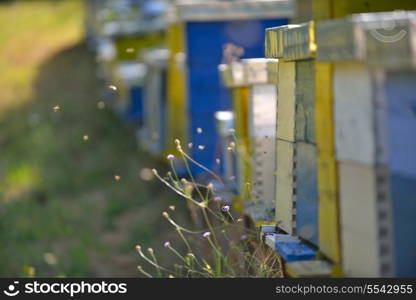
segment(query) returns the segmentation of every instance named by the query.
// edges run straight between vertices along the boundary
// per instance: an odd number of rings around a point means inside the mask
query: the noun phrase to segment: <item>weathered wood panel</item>
[[[250,126],[250,144],[253,145],[252,168],[253,191],[251,199],[254,201],[250,211],[254,213],[254,206],[256,206],[254,219],[267,221],[271,221],[275,218],[274,214],[275,208],[275,185],[276,181],[274,176],[276,164],[276,146],[275,148],[277,105],[277,86],[268,84],[258,84],[251,87],[250,107],[249,110],[250,114],[249,118]]]
[[[295,96],[296,86],[296,79],[295,77],[296,71],[294,62],[289,62],[279,61],[279,73],[278,96],[279,100],[277,116],[278,120],[277,129],[277,137],[280,139],[293,142],[294,141],[295,119],[295,106],[296,100]]]
[[[294,143],[278,139],[276,144],[277,158],[276,181],[276,220],[279,227],[291,235],[293,233],[294,222],[294,203],[295,199],[293,194],[294,184],[293,171]]]
[[[296,162],[294,170],[296,186],[296,230],[298,235],[308,241],[318,246],[319,241],[318,237],[319,231],[318,226],[318,198],[317,175],[316,149],[315,145],[302,142],[295,142],[295,162]]]

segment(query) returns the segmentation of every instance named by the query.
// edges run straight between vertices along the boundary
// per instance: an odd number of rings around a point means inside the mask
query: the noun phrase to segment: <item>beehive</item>
[[[319,223],[327,225],[319,227],[320,247],[333,262],[340,263],[341,257],[339,226],[338,169],[335,157],[335,149],[333,119],[333,65],[329,62],[321,61],[317,61],[315,65],[316,99],[316,134],[318,154],[318,188],[320,197],[319,214]],[[397,2],[386,0],[372,0],[368,1],[354,0],[314,0],[312,3],[312,16],[315,21],[344,17],[353,13],[381,11],[390,11],[400,9],[415,9],[415,3],[411,0],[405,0]],[[343,33],[339,33],[333,43],[339,43],[340,37],[342,41]],[[341,51],[345,48],[350,48],[348,44],[340,47]],[[319,50],[321,42],[321,40],[317,45]]]
[[[183,144],[192,143],[191,156],[205,167],[212,168],[215,164],[218,136],[215,132],[214,111],[231,110],[231,95],[219,85],[217,65],[223,62],[228,63],[234,58],[261,57],[263,52],[262,43],[264,28],[287,23],[287,19],[293,14],[293,1],[287,0],[257,1],[246,0],[242,1],[178,1],[172,14],[174,30],[178,39],[173,42],[181,44],[176,51],[172,51],[172,63],[176,65],[179,60],[181,67],[174,66],[175,71],[168,79],[168,97],[172,97],[169,101],[170,118],[168,122],[171,132],[166,139],[170,142],[177,138],[184,139]],[[223,48],[230,44],[243,49],[243,53],[228,54],[223,57]],[[204,170],[191,163],[192,174],[197,175]],[[181,84],[175,84],[174,76],[181,72]],[[187,120],[177,120],[183,117]]]
[[[350,276],[415,276],[416,246],[411,240],[406,242],[406,238],[416,233],[416,224],[408,212],[415,209],[415,189],[411,187],[415,177],[416,166],[409,154],[415,150],[414,137],[408,128],[414,127],[414,115],[410,114],[414,96],[414,50],[412,46],[412,28],[415,16],[414,12],[400,13],[386,13],[353,15],[352,17],[341,20],[322,22],[317,29],[318,60],[333,63],[333,89],[334,105],[336,158],[339,164],[339,185],[343,262],[345,273]],[[393,35],[382,37],[386,22],[394,22],[397,41],[388,41]],[[328,44],[327,40],[335,37],[336,43]]]
[[[139,61],[124,61],[114,64],[114,75],[111,84],[117,88],[118,98],[115,104],[115,108],[124,120],[140,124],[143,120],[143,87],[147,71],[147,66]]]
[[[277,148],[276,205],[278,226],[289,234],[295,234],[317,245],[318,241],[318,223],[317,219],[318,201],[316,167],[315,127],[314,113],[315,109],[314,94],[314,64],[313,59],[316,48],[314,40],[314,24],[311,22],[298,25],[291,25],[268,29],[266,36],[266,55],[275,57],[279,57],[279,75],[278,94],[279,102],[277,116]]]
[[[222,165],[222,169],[219,170],[219,172],[222,176],[223,180],[227,186],[229,192],[237,192],[236,188],[237,188],[235,179],[237,174],[236,175],[237,167],[237,157],[235,152],[230,149],[230,145],[235,141],[234,135],[235,129],[235,119],[233,111],[219,111],[215,113],[215,118],[217,126],[217,131],[220,137],[221,149],[221,154],[217,162],[218,165]]]
[[[143,53],[143,59],[147,66],[147,74],[144,86],[144,124],[139,130],[139,134],[142,147],[155,154],[162,154],[165,148],[166,110],[166,91],[165,87],[166,83],[166,69],[169,52],[167,49],[159,48]]]
[[[277,104],[278,59],[262,59],[246,59],[242,60],[250,92],[248,107],[248,127],[249,143],[252,148],[252,154],[250,159],[251,185],[251,190],[245,205],[245,211],[257,224],[274,221],[275,215],[275,170],[276,152],[275,148],[276,128]]]
[[[251,153],[251,149],[249,141],[248,115],[249,93],[248,85],[246,79],[245,70],[241,62],[232,62],[228,64],[222,64],[218,66],[219,71],[222,84],[225,88],[229,89],[232,99],[232,110],[234,117],[234,131],[233,138],[230,142],[235,142],[235,149],[228,149],[230,144],[227,145],[226,151],[233,151],[236,160],[235,173],[235,177],[230,180],[232,185],[234,181],[235,183],[237,191],[237,196],[233,204],[236,209],[243,213],[244,208],[243,199],[247,199],[248,195],[248,190],[247,183],[251,183],[250,161]]]

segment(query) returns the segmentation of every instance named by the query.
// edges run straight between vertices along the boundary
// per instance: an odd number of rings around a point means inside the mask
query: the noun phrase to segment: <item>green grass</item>
[[[109,109],[98,110],[97,103],[100,99],[100,87],[96,80],[94,58],[82,44],[82,6],[80,1],[18,1],[0,5],[0,222],[0,276],[138,276],[136,265],[139,260],[133,246],[138,242],[158,248],[165,239],[172,239],[170,228],[163,219],[160,213],[172,204],[180,206],[175,196],[158,182],[141,180],[139,174],[141,168],[163,168],[160,163],[138,149],[132,129],[120,123]],[[60,111],[54,112],[54,105],[60,105]],[[115,175],[122,176],[120,181],[113,180]],[[51,256],[57,258],[52,262],[46,258]],[[90,136],[88,141],[83,140],[84,135]]]

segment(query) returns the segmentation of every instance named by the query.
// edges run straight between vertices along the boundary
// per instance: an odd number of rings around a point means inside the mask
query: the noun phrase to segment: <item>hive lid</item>
[[[364,29],[366,44],[366,60],[367,64],[373,67],[378,67],[390,69],[416,69],[416,11],[396,11],[391,13],[365,14],[361,14],[362,22],[365,24]]]
[[[264,58],[253,58],[251,59],[243,59],[242,62],[245,71],[246,81],[248,85],[259,84],[278,84],[278,59]]]
[[[316,50],[315,35],[315,25],[313,21],[308,22],[300,24],[296,26],[292,26],[287,28],[283,31],[283,57],[285,61],[292,61],[310,59],[315,57]]]
[[[169,22],[182,21],[205,21],[220,20],[243,19],[252,19],[265,18],[269,19],[276,18],[291,18],[295,12],[295,4],[293,0],[247,0],[233,1],[229,0],[225,1],[211,0],[178,0],[173,8],[169,12]]]
[[[244,68],[242,63],[240,62],[235,61],[228,64],[221,64],[218,66],[218,70],[219,70],[222,83],[225,87],[231,88],[245,86],[247,85],[246,77]]]
[[[322,61],[334,62],[341,61],[361,61],[372,67],[378,67],[392,69],[415,68],[416,64],[416,37],[415,33],[416,27],[416,11],[395,11],[393,12],[373,13],[355,14],[343,19],[324,21],[317,24],[316,35],[318,48],[317,53],[317,60]]]
[[[291,25],[284,25],[276,27],[267,28],[265,34],[265,57],[270,58],[283,58],[283,34],[284,30],[298,26],[293,24]]]

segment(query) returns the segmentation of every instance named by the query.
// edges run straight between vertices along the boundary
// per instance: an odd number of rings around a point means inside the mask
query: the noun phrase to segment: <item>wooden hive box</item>
[[[185,85],[182,87],[185,91],[180,99],[176,98],[178,102],[170,107],[174,110],[176,106],[182,111],[176,111],[169,114],[172,118],[168,123],[172,124],[177,122],[178,115],[186,119],[186,122],[179,121],[176,135],[184,137],[187,143],[191,142],[195,146],[189,151],[192,157],[207,168],[211,168],[215,165],[218,136],[215,131],[215,124],[213,116],[216,111],[232,109],[232,101],[230,93],[221,87],[216,68],[218,64],[231,62],[228,56],[224,61],[223,52],[224,47],[234,44],[244,50],[242,54],[237,54],[237,59],[241,56],[242,58],[259,57],[263,55],[263,48],[260,42],[265,28],[288,23],[287,19],[292,16],[294,10],[293,1],[289,0],[256,1],[250,0],[242,1],[177,1],[173,14],[176,23],[181,25],[181,32],[183,44]],[[194,175],[203,174],[204,170],[191,163],[191,170]],[[199,133],[198,127],[202,129],[203,133]],[[199,146],[203,146],[204,150],[200,150]],[[176,137],[167,137],[173,139]]]

